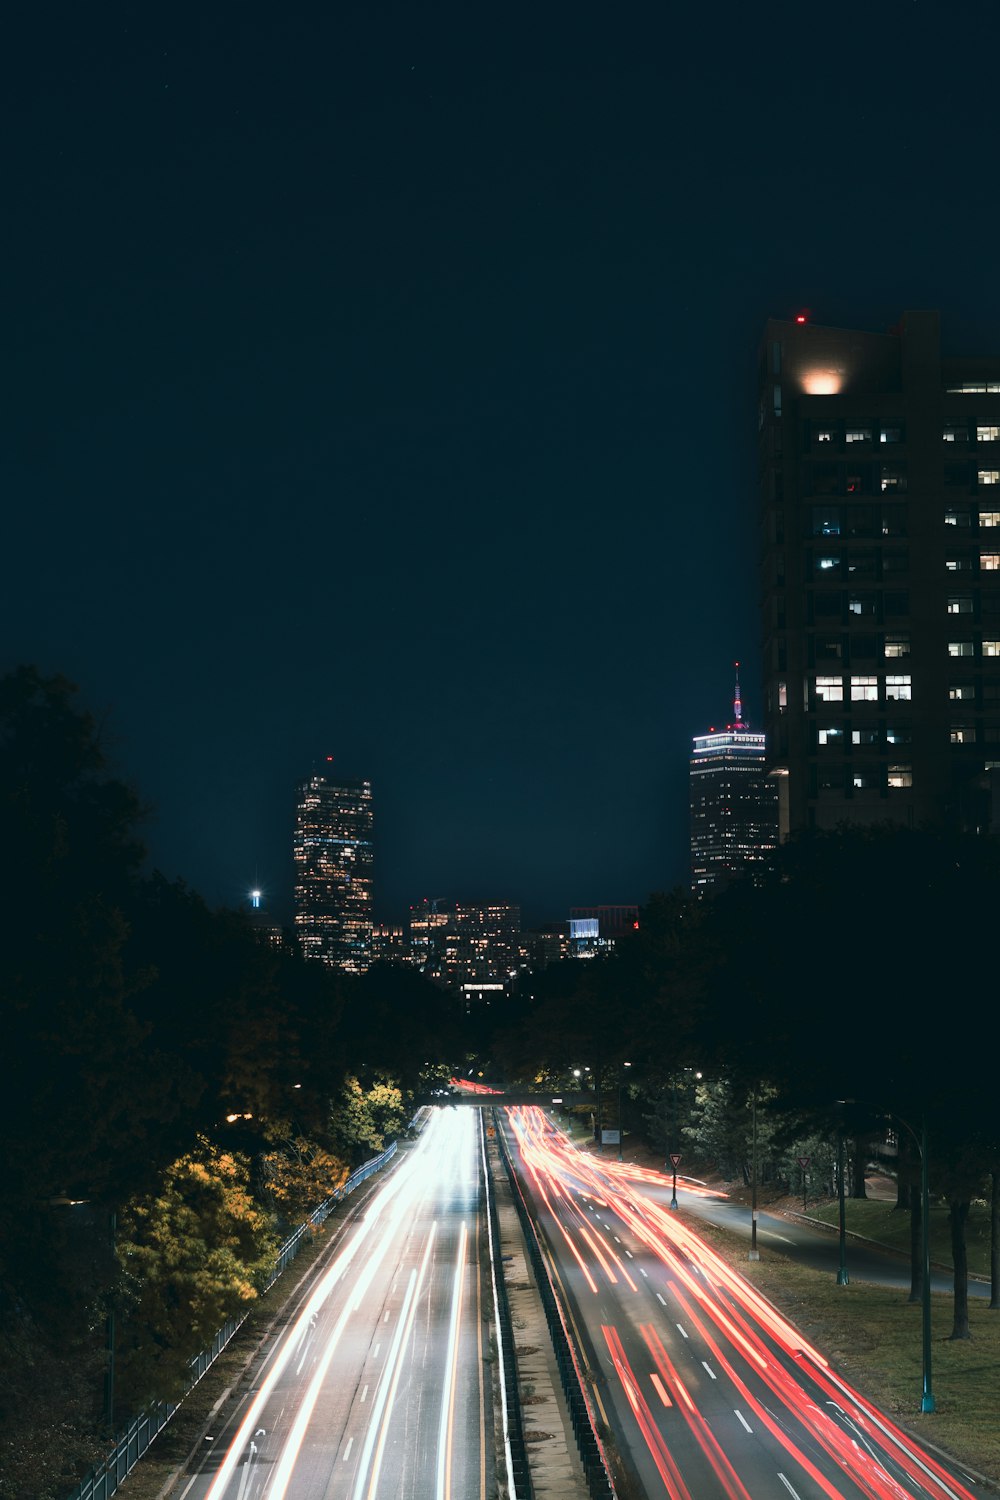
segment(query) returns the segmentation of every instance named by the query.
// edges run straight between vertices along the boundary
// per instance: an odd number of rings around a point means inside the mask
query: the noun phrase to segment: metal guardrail
[[[544,1257],[513,1166],[502,1126],[494,1114],[497,1141],[500,1145],[500,1152],[512,1190],[512,1198],[521,1223],[550,1333],[571,1420],[589,1491],[594,1500],[606,1500],[615,1493],[595,1429],[593,1415],[585,1395],[581,1378]]]
[[[480,1144],[483,1172],[483,1187],[488,1228],[492,1287],[494,1298],[505,1453],[508,1469],[508,1486],[513,1500],[533,1500],[534,1493],[524,1434],[513,1325],[505,1281],[502,1272],[502,1251],[493,1178],[485,1147],[485,1138],[480,1126]]]
[[[185,1398],[200,1380],[245,1321],[246,1314],[242,1318],[230,1320],[218,1332],[210,1345],[191,1361],[189,1382],[183,1396],[176,1402],[158,1402],[146,1408],[117,1435],[111,1452],[86,1475],[66,1500],[109,1500],[170,1420]],[[359,1168],[299,1226],[280,1248],[264,1290],[270,1289],[297,1254],[304,1238],[311,1230],[324,1222],[335,1206],[396,1154],[397,1146],[395,1142],[382,1153]]]

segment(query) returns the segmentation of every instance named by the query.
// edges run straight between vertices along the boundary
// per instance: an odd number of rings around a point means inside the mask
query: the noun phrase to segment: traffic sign
[[[670,1153],[670,1160],[675,1169],[680,1163],[682,1158],[680,1153]]]

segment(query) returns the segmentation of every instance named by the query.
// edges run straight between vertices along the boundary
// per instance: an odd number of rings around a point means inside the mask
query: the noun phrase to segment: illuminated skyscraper
[[[691,855],[691,884],[694,894],[712,893],[763,861],[777,843],[777,785],[766,775],[764,734],[751,732],[743,718],[738,674],[734,702],[734,721],[723,730],[695,736],[690,766]]]
[[[842,823],[948,827],[968,832],[1000,830],[1000,359],[944,355],[938,313],[918,310],[885,333],[812,325],[806,316],[767,323],[759,363],[761,514],[761,618],[764,659],[764,720],[772,776],[778,780],[780,837],[805,829],[833,829]]]
[[[371,963],[373,923],[373,825],[371,785],[367,780],[328,777],[314,773],[298,787],[294,843],[295,885],[295,927],[305,957],[316,958],[346,973],[364,973]]]

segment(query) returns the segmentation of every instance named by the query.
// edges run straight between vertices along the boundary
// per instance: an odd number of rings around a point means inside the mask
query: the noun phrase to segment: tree
[[[406,1119],[402,1094],[395,1082],[377,1078],[366,1091],[359,1079],[352,1075],[345,1079],[342,1087],[331,1107],[329,1129],[335,1147],[357,1165],[372,1155],[380,1153],[391,1138],[399,1134]]]
[[[273,1141],[271,1149],[261,1155],[260,1164],[262,1193],[284,1225],[298,1224],[343,1185],[349,1174],[348,1162],[303,1136],[287,1136]]]
[[[167,1168],[159,1192],[151,1198],[132,1201],[122,1213],[117,1251],[124,1275],[118,1355],[118,1389],[127,1409],[148,1401],[176,1396],[184,1389],[189,1363],[228,1319],[242,1313],[266,1285],[278,1243],[271,1219],[254,1201],[250,1192],[250,1169],[246,1157],[222,1151],[203,1138],[194,1149]]]

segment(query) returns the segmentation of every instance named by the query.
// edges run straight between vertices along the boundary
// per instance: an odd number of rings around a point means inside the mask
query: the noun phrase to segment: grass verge
[[[971,1341],[951,1341],[952,1298],[938,1295],[932,1297],[932,1370],[936,1412],[922,1414],[922,1326],[920,1304],[908,1304],[905,1292],[854,1281],[846,1287],[783,1256],[770,1256],[763,1250],[760,1262],[748,1262],[746,1239],[686,1215],[687,1224],[784,1313],[845,1379],[920,1440],[935,1445],[1000,1488],[1000,1423],[997,1416],[1000,1391],[1000,1311],[990,1311],[983,1298],[970,1301]]]

